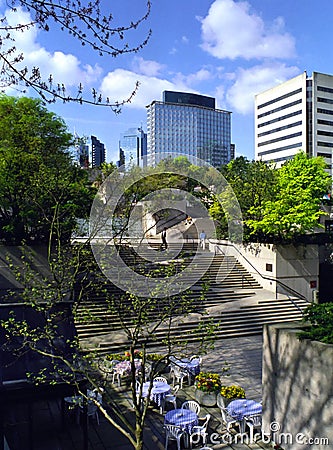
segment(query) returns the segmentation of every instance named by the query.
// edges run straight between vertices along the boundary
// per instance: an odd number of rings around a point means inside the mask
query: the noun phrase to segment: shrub
[[[316,340],[325,343],[329,344],[333,344],[333,303],[324,303],[322,304],[312,304],[305,309],[303,319],[302,318],[303,323],[310,324],[309,328],[299,333],[298,334],[299,339],[307,339]]]

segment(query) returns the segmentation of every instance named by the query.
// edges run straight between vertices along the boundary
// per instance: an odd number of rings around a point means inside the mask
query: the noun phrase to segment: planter
[[[195,389],[195,397],[199,404],[203,406],[215,406],[217,401],[217,393],[215,392],[204,392],[198,389]]]
[[[217,395],[217,405],[222,408],[224,408],[228,406],[231,401],[238,399],[236,398],[227,398],[223,396],[219,393]]]

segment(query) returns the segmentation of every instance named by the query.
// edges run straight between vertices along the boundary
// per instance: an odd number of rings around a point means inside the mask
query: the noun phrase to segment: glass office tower
[[[95,136],[91,136],[91,141],[92,149],[91,154],[92,152],[92,167],[100,167],[102,163],[104,163],[106,159],[106,152],[105,145],[98,140]]]
[[[147,150],[147,135],[141,128],[131,128],[121,134],[119,145],[119,159],[122,164],[130,165],[134,165],[143,166],[143,160],[146,156]]]
[[[215,109],[215,99],[210,97],[195,94],[170,91],[163,91],[163,102],[155,101],[147,106],[147,133],[148,137],[147,152],[147,166],[154,166],[160,161],[171,154],[181,154],[185,156],[193,156],[209,163],[215,167],[219,167],[223,164],[227,164],[231,158],[231,112]]]

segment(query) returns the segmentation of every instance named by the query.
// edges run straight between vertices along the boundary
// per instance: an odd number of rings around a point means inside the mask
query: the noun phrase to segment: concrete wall
[[[270,244],[251,243],[247,244],[232,244],[228,241],[210,241],[210,250],[217,253],[222,252],[227,255],[231,255],[235,257],[257,281],[261,284],[263,288],[272,292],[276,295],[280,293],[286,294],[286,292],[276,280],[280,281],[287,286],[306,297],[308,301],[312,301],[314,296],[313,292],[318,289],[319,281],[319,253],[317,245],[306,245],[292,246],[294,245],[277,246]],[[310,282],[314,282],[315,287],[311,287]]]
[[[262,377],[263,389],[263,432],[271,435],[272,440],[288,450],[305,450],[309,449],[326,450],[333,448],[333,346],[314,341],[299,341],[295,333],[300,332],[299,324],[277,324],[264,327],[263,356],[263,373]]]
[[[277,278],[283,283],[298,292],[302,294],[310,301],[314,301],[314,292],[318,290],[319,286],[319,249],[318,245],[300,245],[296,246],[290,245],[276,247],[276,263],[277,264],[276,273]],[[283,293],[283,290],[277,285],[277,292]]]

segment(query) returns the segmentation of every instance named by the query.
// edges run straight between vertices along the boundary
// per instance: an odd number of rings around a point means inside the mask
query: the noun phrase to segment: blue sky
[[[154,100],[162,100],[162,90],[188,91],[215,97],[218,108],[232,111],[232,140],[236,145],[236,155],[245,155],[251,160],[254,156],[254,95],[305,71],[310,75],[314,71],[333,74],[333,28],[330,23],[333,12],[333,0],[319,0],[315,2],[295,0],[252,0],[248,1],[222,0],[152,0],[151,16],[136,30],[124,38],[126,42],[136,44],[146,36],[148,29],[152,28],[152,36],[147,46],[138,53],[123,55],[116,58],[101,57],[76,42],[67,34],[52,30],[46,33],[33,29],[18,36],[16,47],[25,53],[25,64],[39,66],[46,79],[51,72],[55,79],[65,83],[68,89],[72,89],[81,81],[88,93],[93,86],[112,100],[123,100],[133,89],[137,79],[140,83],[140,88],[132,103],[124,106],[121,114],[116,115],[107,108],[59,103],[48,107],[64,118],[71,132],[75,131],[80,135],[95,135],[107,146],[107,161],[117,161],[119,134],[131,127],[143,126],[146,132],[146,106]],[[101,0],[106,12],[110,3],[115,24],[123,24],[136,19],[145,11],[145,0]],[[17,22],[22,19],[23,12],[19,10],[16,17],[9,19]],[[6,8],[2,2],[2,12]]]

